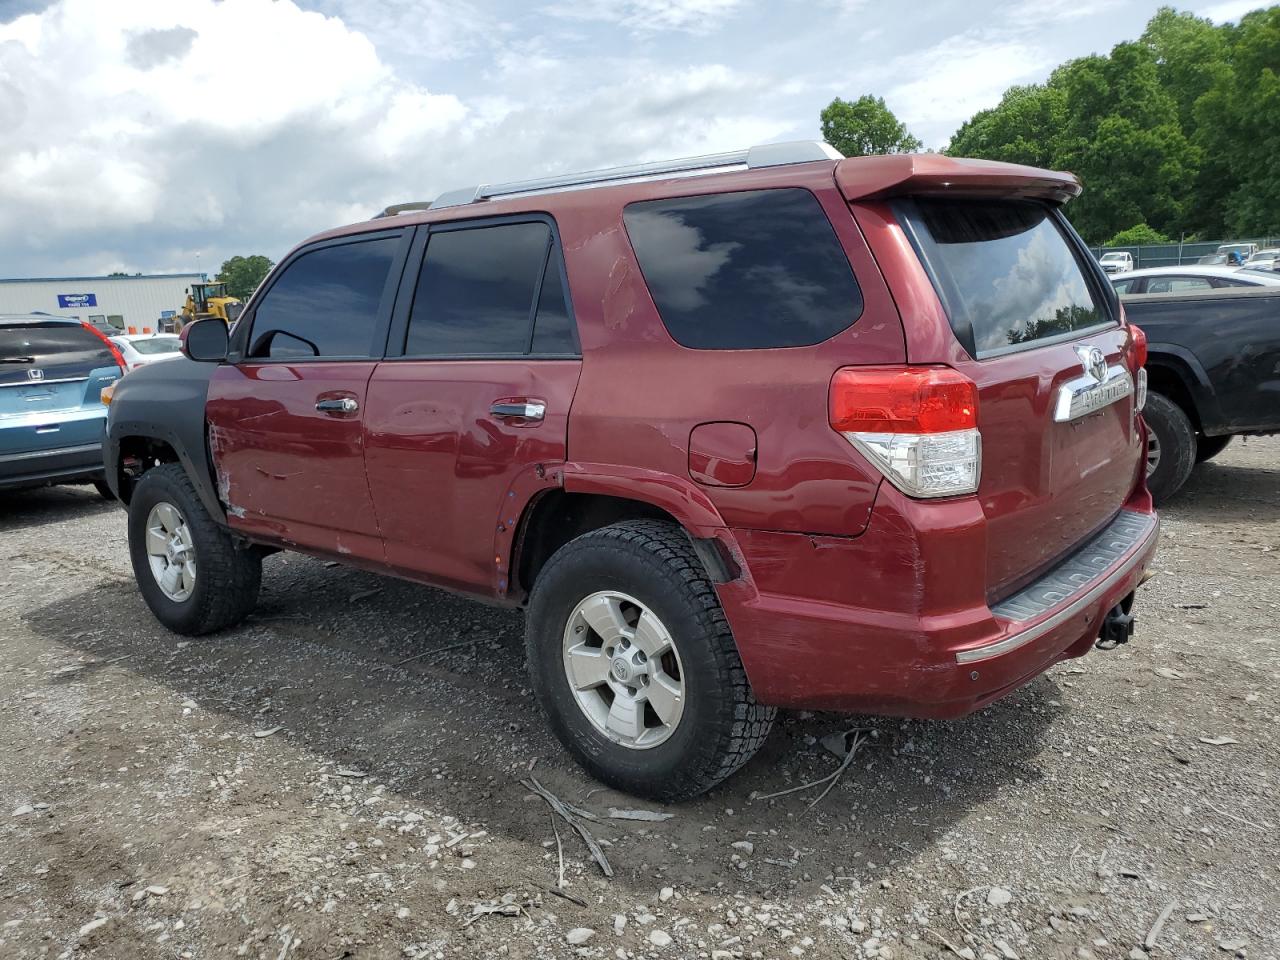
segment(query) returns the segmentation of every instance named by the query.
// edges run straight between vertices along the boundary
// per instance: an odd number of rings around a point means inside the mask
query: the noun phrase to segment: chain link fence
[[[1201,258],[1215,254],[1219,246],[1225,244],[1254,243],[1261,249],[1280,247],[1280,237],[1246,238],[1232,241],[1218,240],[1198,242],[1154,244],[1150,245],[1105,247],[1101,246],[1089,247],[1096,259],[1105,252],[1127,251],[1134,257],[1134,269],[1167,266],[1178,266],[1197,263]]]

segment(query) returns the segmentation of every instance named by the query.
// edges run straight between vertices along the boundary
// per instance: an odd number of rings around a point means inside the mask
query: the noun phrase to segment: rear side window
[[[115,366],[116,362],[108,345],[94,333],[77,324],[35,322],[18,325],[0,324],[0,382],[30,382],[33,378],[25,371],[38,369],[42,380],[57,375],[68,376],[86,373],[94,368]]]
[[[1067,336],[1111,321],[1111,317],[1092,286],[1073,247],[1048,206],[1031,201],[1007,200],[917,199],[902,206],[958,339],[977,358],[1019,349],[1042,340]]]
[[[523,356],[529,354],[573,354],[576,348],[561,276],[561,258],[548,224],[542,221],[469,227],[431,232],[415,291],[405,346],[405,356]]]
[[[626,227],[646,282],[667,331],[682,346],[701,349],[752,349],[805,346],[820,343],[852,325],[863,310],[862,294],[841,245],[816,198],[807,189],[789,188],[648,201],[630,204],[624,212]]]
[[[324,247],[303,254],[288,264],[256,308],[249,356],[282,359],[325,357],[367,358],[371,355],[373,332],[388,275],[400,240],[397,236],[382,239]]]

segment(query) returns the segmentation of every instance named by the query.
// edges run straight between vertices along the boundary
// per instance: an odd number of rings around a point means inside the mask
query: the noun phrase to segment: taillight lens
[[[1137,325],[1130,323],[1129,328],[1131,335],[1131,343],[1132,363],[1135,371],[1145,366],[1148,356],[1148,340],[1144,331]]]
[[[1148,356],[1148,341],[1145,332],[1138,326],[1130,323],[1129,327],[1131,335],[1130,347],[1135,386],[1135,409],[1139,411],[1144,410],[1148,389],[1148,374],[1145,366]]]
[[[96,327],[88,322],[82,320],[81,325],[92,333],[104,342],[110,351],[116,364],[121,368],[122,373],[127,372],[127,364],[122,353],[115,343],[100,330]]]
[[[977,426],[978,393],[975,383],[949,367],[853,367],[838,369],[832,381],[829,406],[829,424],[870,460],[896,487],[911,497],[930,498],[962,495],[977,492],[981,466],[981,439]]]

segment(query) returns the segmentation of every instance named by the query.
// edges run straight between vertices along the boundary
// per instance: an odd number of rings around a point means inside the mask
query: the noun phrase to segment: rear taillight
[[[127,364],[122,353],[115,343],[100,330],[95,326],[83,320],[80,325],[101,339],[110,351],[113,357],[115,362],[121,369],[122,374],[127,371]]]
[[[1148,343],[1146,334],[1139,326],[1129,323],[1129,329],[1131,334],[1130,349],[1132,368],[1134,372],[1135,390],[1135,408],[1140,411],[1144,408],[1147,395],[1148,376],[1145,366],[1148,356]]]
[[[975,493],[981,476],[981,438],[977,428],[978,393],[975,383],[949,367],[900,367],[851,367],[839,369],[832,380],[829,402],[829,423],[878,468],[900,490],[912,497],[929,498]]]

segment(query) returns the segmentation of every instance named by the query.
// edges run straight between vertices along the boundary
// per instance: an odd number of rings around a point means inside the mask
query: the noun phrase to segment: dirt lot
[[[1126,648],[1068,663],[979,715],[952,723],[786,715],[759,757],[728,784],[659,823],[609,819],[610,807],[654,809],[587,780],[548,734],[525,683],[519,615],[299,556],[268,559],[260,611],[243,629],[187,643],[157,627],[134,589],[124,543],[125,515],[81,487],[0,497],[0,957],[204,958],[595,957],[858,957],[1133,958],[1150,933],[1150,957],[1280,957],[1280,438],[1232,445],[1166,509],[1157,577],[1140,592],[1138,637]],[[606,880],[579,838],[561,823],[566,893],[584,905],[553,895],[559,863],[548,806],[517,782],[532,770],[549,791],[603,818],[588,824],[616,873]],[[811,810],[817,789],[753,800],[832,772],[839,763],[816,740],[855,726],[875,732],[835,788]]]

